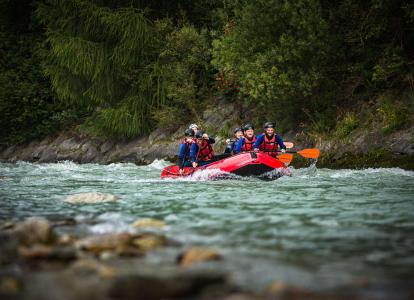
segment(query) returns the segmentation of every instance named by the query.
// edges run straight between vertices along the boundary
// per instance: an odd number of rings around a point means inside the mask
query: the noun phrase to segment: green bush
[[[376,110],[378,118],[382,124],[382,133],[388,134],[396,130],[400,129],[409,124],[411,115],[408,109],[399,102],[383,101]]]
[[[347,112],[344,118],[337,122],[336,127],[334,132],[334,136],[341,138],[345,138],[351,134],[357,127],[358,129],[359,123],[358,118],[354,112]]]
[[[156,22],[156,27],[158,31],[164,34],[164,42],[159,55],[159,60],[165,81],[166,97],[166,103],[159,109],[168,112],[173,112],[177,119],[171,119],[170,122],[178,122],[182,119],[187,120],[200,118],[199,114],[203,111],[204,101],[209,94],[209,83],[211,79],[210,61],[208,35],[206,30],[197,30],[194,26],[186,24],[179,26],[174,26],[170,19],[164,19]],[[166,113],[155,112],[154,115],[160,117]],[[162,121],[158,118],[159,123],[158,126],[161,126]]]
[[[234,20],[230,20],[225,28],[224,33],[213,40],[213,58],[212,63],[225,78],[229,78],[237,84],[237,89],[249,102],[258,105],[267,116],[281,121],[288,119],[292,121],[290,125],[306,116],[303,112],[304,107],[313,111],[319,100],[314,96],[324,79],[324,67],[329,61],[327,54],[330,50],[327,24],[322,17],[321,8],[318,2],[305,0],[299,1],[256,0],[249,2],[241,8],[235,11]]]

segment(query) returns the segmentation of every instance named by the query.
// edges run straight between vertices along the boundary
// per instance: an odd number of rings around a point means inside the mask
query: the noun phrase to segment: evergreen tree
[[[46,33],[49,50],[45,57],[44,71],[50,78],[54,89],[61,100],[76,106],[86,107],[94,112],[88,123],[98,132],[117,137],[130,137],[149,132],[153,125],[150,112],[161,105],[165,98],[161,72],[157,62],[158,37],[151,23],[145,16],[144,11],[134,6],[113,6],[105,5],[106,1],[84,0],[46,0],[39,3],[37,15],[46,28]]]

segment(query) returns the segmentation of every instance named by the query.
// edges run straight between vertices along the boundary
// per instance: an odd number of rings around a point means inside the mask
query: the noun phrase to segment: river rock
[[[65,140],[59,145],[59,149],[60,149],[64,151],[73,151],[79,149],[81,146],[76,140],[75,138],[70,138]]]
[[[9,232],[0,232],[0,265],[10,263],[15,259],[17,258],[18,241],[16,236]]]
[[[57,151],[54,149],[50,147],[46,147],[41,153],[40,157],[38,161],[41,162],[47,163],[52,162],[56,162],[57,160]]]
[[[11,146],[7,148],[3,151],[2,151],[1,155],[3,159],[4,156],[4,158],[11,157],[15,151],[17,147],[18,146],[14,145],[12,146]]]
[[[211,261],[218,260],[222,259],[222,257],[218,252],[213,249],[207,248],[195,247],[189,249],[183,253],[178,257],[178,261],[179,265],[183,267],[187,267],[195,263],[207,261]]]
[[[117,247],[113,253],[113,255],[116,255],[122,257],[139,257],[144,255],[145,253],[143,250],[135,246],[127,245],[121,245]],[[102,255],[102,252],[99,257],[103,259],[107,258],[107,254]]]
[[[112,286],[109,291],[109,297],[117,299],[172,299],[196,296],[204,289],[210,286],[217,285],[224,285],[226,281],[224,274],[202,272],[204,273],[184,274],[170,274],[166,275],[162,274],[157,275],[153,274],[141,274],[125,275],[115,278]]]
[[[46,258],[49,256],[52,250],[52,248],[53,247],[40,244],[38,244],[28,247],[20,247],[19,250],[19,255],[25,258],[31,259]]]
[[[138,228],[161,228],[165,227],[165,223],[162,221],[154,219],[146,218],[144,219],[139,219],[135,221],[132,225],[133,227]]]
[[[110,141],[107,141],[101,145],[100,148],[101,153],[106,153],[114,147],[114,142]]]
[[[155,142],[159,141],[166,138],[167,136],[166,132],[164,128],[158,128],[155,130],[149,135],[148,140],[149,144],[151,145]]]
[[[22,285],[20,281],[16,278],[12,276],[3,276],[5,277],[0,277],[0,298],[3,299],[17,299],[17,298],[21,292],[22,288]]]
[[[227,300],[262,300],[266,299],[270,300],[274,298],[265,298],[251,295],[239,293],[231,293],[231,294],[219,297],[214,297],[214,299]],[[211,299],[213,298],[211,294],[207,294],[200,299],[208,300],[206,299]]]
[[[77,275],[81,274],[82,275],[91,275],[96,274],[102,278],[110,278],[116,275],[117,272],[115,268],[112,267],[92,259],[82,259],[75,262],[71,265],[71,270]]]
[[[59,236],[58,240],[58,244],[61,245],[73,245],[77,241],[77,237],[73,235],[64,233],[66,234],[62,234],[64,235]]]
[[[88,192],[86,193],[82,193],[71,195],[65,198],[64,201],[65,202],[73,204],[92,204],[110,202],[114,202],[118,199],[115,195],[99,193],[100,192]]]
[[[283,282],[279,281],[274,281],[268,286],[267,291],[268,293],[273,294],[279,294],[286,290],[286,286]]]
[[[147,252],[167,245],[167,241],[165,237],[156,235],[151,235],[147,234],[140,237],[136,238],[132,241],[132,244],[139,248],[141,250],[145,252]]]
[[[105,234],[87,237],[79,240],[75,243],[76,247],[82,250],[88,251],[93,253],[98,254],[104,251],[115,251],[120,248],[130,246],[130,242],[132,241],[133,236],[128,233],[118,233],[114,234]]]
[[[76,249],[70,246],[59,246],[53,247],[40,244],[38,244],[28,247],[19,247],[19,254],[23,257],[27,259],[34,259],[51,260],[65,262],[73,260],[77,258]]]
[[[34,218],[29,218],[22,222],[16,224],[14,229],[14,233],[18,238],[21,243],[25,245],[30,245],[38,243],[43,244],[47,244],[53,242],[54,236],[52,229],[49,222],[44,218],[32,217]]]
[[[0,225],[0,230],[4,230],[11,229],[15,227],[15,223],[8,221],[4,222],[1,222]],[[0,179],[1,181],[1,177]]]
[[[269,285],[266,291],[267,294],[278,299],[342,299],[339,294],[337,295],[329,295],[329,296],[322,294],[316,294],[313,292],[302,287],[298,286],[287,285],[280,281],[275,281]],[[350,297],[350,299],[355,299],[354,297]]]
[[[72,226],[76,225],[76,220],[73,218],[68,218],[66,219],[59,220],[53,221],[51,221],[51,225],[53,228],[63,226]]]
[[[97,162],[101,159],[102,155],[97,149],[95,146],[91,146],[87,151],[86,154],[81,155],[80,160],[81,163],[84,163]]]

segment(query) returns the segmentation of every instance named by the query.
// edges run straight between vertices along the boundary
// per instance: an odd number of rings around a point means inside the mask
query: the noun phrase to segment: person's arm
[[[282,149],[286,150],[286,147],[284,143],[282,138],[281,138],[279,134],[276,135],[276,140],[280,147]]]
[[[233,148],[234,141],[235,140],[231,139],[224,152],[225,153],[231,153]]]
[[[187,145],[184,143],[182,143],[180,147],[179,153],[178,156],[178,163],[179,169],[183,169],[184,161],[185,156],[186,148]]]
[[[243,146],[244,140],[243,136],[242,138],[239,139],[236,145],[235,152],[237,154],[241,152]]]
[[[262,144],[264,138],[264,134],[262,134],[256,137],[256,141],[254,145],[254,150],[258,150],[259,149],[261,144]]]
[[[198,148],[196,144],[197,143],[194,143],[191,145],[190,152],[190,157],[192,162],[196,162],[198,160],[196,159],[197,153]]]

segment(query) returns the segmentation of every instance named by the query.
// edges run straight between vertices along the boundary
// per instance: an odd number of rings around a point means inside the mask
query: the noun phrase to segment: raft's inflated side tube
[[[213,169],[235,174],[241,176],[259,176],[272,170],[286,167],[283,163],[265,153],[245,152],[210,164],[206,166],[200,167],[195,169],[190,167],[184,169],[183,174],[180,176],[178,166],[170,166],[165,168],[161,174],[161,178],[175,178],[185,176],[190,176],[194,171],[202,169],[213,170]]]
[[[175,178],[189,176],[193,173],[196,169],[195,169],[191,167],[184,167],[183,170],[182,174],[179,173],[179,166],[175,165],[172,165],[165,168],[164,169],[161,174],[161,178]]]

